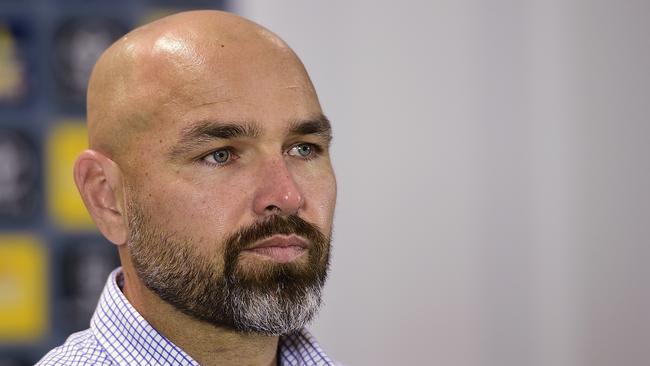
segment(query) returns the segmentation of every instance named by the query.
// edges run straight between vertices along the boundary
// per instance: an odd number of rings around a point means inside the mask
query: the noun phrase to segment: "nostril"
[[[266,211],[270,213],[277,214],[281,213],[281,208],[275,205],[269,205],[265,208],[265,212]]]

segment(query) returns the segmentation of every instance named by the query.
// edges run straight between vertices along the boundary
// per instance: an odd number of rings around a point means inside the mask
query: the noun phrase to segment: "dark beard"
[[[145,285],[162,299],[187,315],[214,325],[239,331],[271,335],[285,334],[301,328],[313,319],[320,305],[322,289],[328,272],[330,239],[315,226],[296,216],[286,217],[275,215],[244,228],[231,235],[222,243],[217,243],[215,247],[223,247],[223,267],[219,269],[218,252],[214,251],[212,256],[198,255],[195,243],[174,233],[168,233],[160,228],[154,227],[136,205],[129,204],[130,223],[129,248],[135,270]],[[254,243],[277,234],[300,236],[309,242],[307,262],[299,261],[284,263],[260,263],[260,268],[243,268],[239,263],[240,253]]]

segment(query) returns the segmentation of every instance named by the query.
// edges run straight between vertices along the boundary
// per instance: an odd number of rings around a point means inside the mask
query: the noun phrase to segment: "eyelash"
[[[240,157],[235,153],[235,149],[231,147],[221,147],[201,156],[197,160],[197,162],[211,167],[224,167],[229,165],[236,160]],[[228,151],[230,155],[230,159],[224,163],[210,162],[206,160],[218,151]]]
[[[225,167],[233,163],[234,161],[239,159],[239,156],[235,153],[235,149],[231,147],[223,147],[214,150],[202,156],[198,159],[200,163],[213,167]],[[312,153],[308,157],[298,158],[305,161],[310,161],[320,156],[323,151],[323,147],[317,144],[313,143],[302,142],[293,145],[287,149],[286,153],[299,146],[305,145],[309,145],[312,149]],[[215,163],[206,161],[206,159],[214,154],[214,153],[223,150],[228,151],[230,155],[230,159],[224,163]]]
[[[307,145],[311,147],[312,151],[312,153],[307,157],[298,157],[301,159],[306,161],[310,161],[318,157],[322,154],[323,149],[320,145],[313,143],[302,142],[293,145],[287,150],[287,154],[292,150],[297,147],[304,145]]]

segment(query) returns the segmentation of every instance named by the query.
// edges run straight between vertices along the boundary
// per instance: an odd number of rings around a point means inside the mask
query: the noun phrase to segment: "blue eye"
[[[205,159],[212,160],[214,164],[215,163],[221,165],[228,163],[232,158],[232,155],[229,149],[221,149],[213,152],[206,156]]]
[[[291,156],[298,156],[304,158],[308,158],[314,155],[316,151],[315,145],[307,143],[303,143],[292,147],[289,151],[288,154]]]

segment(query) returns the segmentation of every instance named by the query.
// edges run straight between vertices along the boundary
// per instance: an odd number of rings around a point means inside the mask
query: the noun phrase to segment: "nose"
[[[260,216],[267,216],[275,214],[286,216],[298,213],[304,204],[303,196],[297,184],[283,159],[277,159],[270,162],[266,163],[264,168],[260,169],[261,174],[259,186],[255,194],[253,205],[254,212]]]

